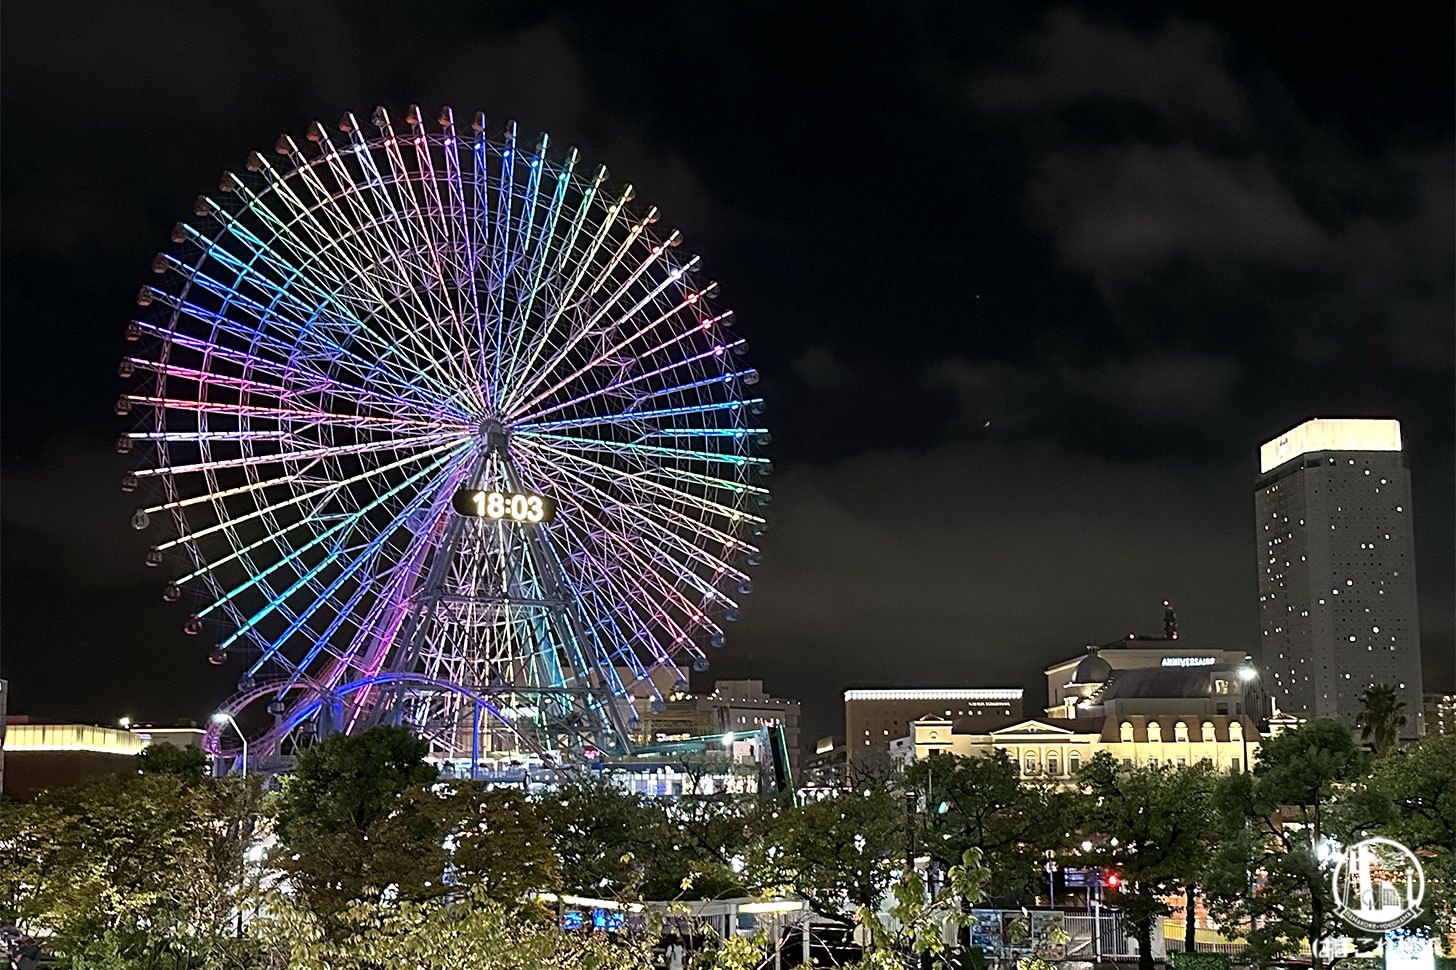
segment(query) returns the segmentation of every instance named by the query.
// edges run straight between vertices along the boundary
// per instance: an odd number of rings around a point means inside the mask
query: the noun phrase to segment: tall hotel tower
[[[1301,717],[1338,719],[1352,726],[1361,709],[1360,696],[1371,684],[1391,684],[1405,703],[1403,737],[1419,734],[1423,699],[1415,576],[1410,477],[1402,449],[1399,424],[1396,420],[1312,419],[1262,445],[1255,503],[1263,664],[1272,681],[1265,686],[1281,711]]]

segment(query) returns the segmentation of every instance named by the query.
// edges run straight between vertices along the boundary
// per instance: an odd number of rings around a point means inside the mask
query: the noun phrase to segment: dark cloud
[[[936,684],[1025,685],[1031,708],[1040,702],[1036,679],[1044,665],[1072,654],[1084,643],[1111,640],[1132,628],[1155,631],[1164,596],[1177,602],[1189,641],[1224,648],[1255,642],[1255,616],[1223,605],[1255,596],[1249,560],[1249,499],[1244,476],[1233,469],[1218,477],[1194,474],[1160,461],[1153,443],[1138,464],[1070,456],[1053,447],[992,441],[949,445],[924,453],[879,448],[835,466],[787,472],[776,480],[776,527],[767,545],[770,557],[741,627],[743,639],[774,648],[773,659],[756,658],[759,670],[773,670],[827,704],[836,690],[855,685]],[[816,727],[832,725],[816,703]]]
[[[970,105],[1017,146],[1028,169],[1024,195],[1025,213],[1048,236],[1062,264],[1094,281],[1119,328],[1141,337],[1184,341],[1196,327],[1244,336],[1234,318],[1268,325],[1260,335],[1277,355],[1339,357],[1339,342],[1354,331],[1392,365],[1448,368],[1452,348],[1450,318],[1452,140],[1448,134],[1374,155],[1362,153],[1332,126],[1322,126],[1303,115],[1277,78],[1240,79],[1230,65],[1231,38],[1214,27],[1172,19],[1150,29],[1098,22],[1065,8],[1052,13],[997,64],[977,71],[966,85]]]

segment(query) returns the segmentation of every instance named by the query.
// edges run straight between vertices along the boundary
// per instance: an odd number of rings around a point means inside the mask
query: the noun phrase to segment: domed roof
[[[1089,645],[1087,656],[1080,662],[1075,670],[1071,683],[1081,685],[1099,685],[1106,682],[1112,669],[1109,663],[1100,657],[1098,647]]]

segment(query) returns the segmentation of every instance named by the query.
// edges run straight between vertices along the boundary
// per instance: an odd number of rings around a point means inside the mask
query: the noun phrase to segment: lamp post
[[[915,816],[917,797],[917,793],[908,790],[905,794],[906,812],[906,876],[914,871],[915,839]]]
[[[242,746],[241,775],[246,777],[247,767],[247,750],[248,746],[246,737],[233,716],[229,712],[219,711],[212,716],[212,722],[220,724],[229,722],[239,736]]]
[[[1253,689],[1253,685],[1258,679],[1258,670],[1251,664],[1246,662],[1238,668],[1237,675],[1243,686],[1242,697],[1242,708],[1246,716],[1249,712],[1249,698]],[[1248,741],[1247,732],[1241,730],[1242,750],[1242,770],[1246,773],[1250,771],[1248,752]],[[1251,721],[1257,724],[1257,720],[1250,716]]]

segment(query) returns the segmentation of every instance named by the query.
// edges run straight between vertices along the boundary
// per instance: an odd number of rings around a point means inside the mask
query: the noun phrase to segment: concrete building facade
[[[1352,726],[1361,709],[1360,697],[1369,686],[1389,683],[1406,702],[1406,736],[1419,736],[1424,718],[1410,480],[1397,420],[1314,419],[1262,444],[1255,499],[1259,602],[1263,663],[1272,699],[1281,711],[1302,718],[1333,718]]]
[[[892,688],[845,690],[845,729],[846,759],[849,764],[888,756],[891,741],[908,735],[912,723],[923,717],[968,718],[972,724],[982,720],[1001,720],[1007,717],[1020,717],[1023,712],[1023,691],[1018,688],[977,689]]]
[[[696,699],[696,707],[707,718],[711,732],[721,733],[746,731],[759,727],[782,726],[791,769],[796,778],[800,768],[800,701],[772,696],[765,691],[761,680],[717,680],[711,693]]]

